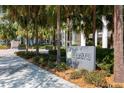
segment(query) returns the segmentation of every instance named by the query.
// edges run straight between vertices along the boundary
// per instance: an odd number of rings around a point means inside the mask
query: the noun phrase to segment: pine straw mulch
[[[75,69],[71,68],[65,71],[61,71],[61,72],[54,69],[49,69],[48,67],[44,67],[36,64],[32,62],[32,59],[28,59],[28,62],[30,62],[48,71],[64,79],[77,85],[83,88],[96,88],[96,86],[92,84],[87,83],[84,79],[84,77],[77,79],[70,79],[70,77],[71,73],[75,71]],[[112,88],[124,88],[124,83],[118,83],[114,82],[113,75],[109,76],[111,77],[107,77],[105,78],[108,84],[110,84]]]
[[[111,85],[113,88],[124,88],[124,83],[120,83],[114,82],[114,77],[113,73],[110,77],[106,77],[106,79],[107,83]]]

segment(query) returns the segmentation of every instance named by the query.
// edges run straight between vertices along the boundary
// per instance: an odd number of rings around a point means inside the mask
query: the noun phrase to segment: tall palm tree
[[[123,6],[119,5],[115,5],[117,6],[114,6],[114,80],[117,82],[124,82],[124,52],[123,47],[124,49],[123,40]]]

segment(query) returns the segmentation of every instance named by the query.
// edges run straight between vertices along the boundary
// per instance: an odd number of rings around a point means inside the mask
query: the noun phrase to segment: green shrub
[[[59,71],[64,71],[68,69],[68,66],[64,63],[60,63],[56,65],[56,70]]]
[[[49,50],[49,55],[56,55],[57,53],[57,51],[55,50]]]
[[[82,77],[82,75],[80,71],[74,71],[76,72],[72,72],[70,76],[70,79],[77,79]]]
[[[39,62],[42,66],[46,66],[48,63],[45,58],[43,58],[41,57],[39,61]]]
[[[57,50],[49,50],[49,55],[57,55]],[[66,56],[66,50],[65,49],[61,49],[60,52],[61,52],[61,56],[64,57]]]
[[[48,55],[46,54],[40,54],[42,55],[38,55],[40,56],[39,63],[40,64],[43,66],[46,66],[48,63]]]
[[[57,52],[56,50],[49,50],[49,61],[56,61],[57,59],[56,60]],[[61,49],[61,62],[66,62],[66,53],[65,49]]]
[[[4,45],[0,45],[0,49],[8,49],[9,47],[10,46]]]
[[[37,56],[33,57],[33,62],[37,64],[39,64],[40,56]]]
[[[25,52],[24,58],[28,59],[34,57],[35,55],[35,53],[33,52]]]
[[[54,62],[48,62],[48,67],[51,68],[51,69],[56,67],[56,63]]]
[[[87,75],[89,72],[88,71],[84,69],[79,69],[81,70],[76,71],[72,73],[71,72],[70,79],[77,79],[82,77],[83,76]]]
[[[103,70],[105,70],[110,73],[113,73],[113,69],[114,59],[113,49],[107,49],[97,48],[96,51],[96,55],[97,67],[98,67]]]
[[[53,49],[53,45],[45,45],[45,49],[52,50]]]
[[[61,62],[67,63],[66,62],[66,57],[61,57]]]
[[[49,55],[49,61],[54,62],[52,61],[56,61],[56,55]]]
[[[74,44],[71,46],[78,46],[78,44]]]
[[[40,47],[38,48],[42,49],[46,49],[51,50],[53,49],[53,45],[43,44],[38,46]],[[33,48],[36,48],[36,45],[33,45]]]
[[[109,49],[97,48],[96,51],[96,58],[98,65],[100,62],[101,64],[103,60],[106,56],[110,58],[109,59],[107,62],[109,63],[109,61],[113,60],[114,57],[113,52],[114,52],[113,49]]]
[[[88,74],[89,73],[88,70],[84,69],[81,69],[79,70],[82,75],[84,76]]]
[[[102,71],[96,71],[92,72],[89,72],[89,74],[85,75],[85,80],[89,83],[93,84],[97,87],[108,87],[108,85],[105,79],[106,76],[107,78],[108,74],[106,72]]]
[[[93,40],[88,40],[86,43],[87,46],[93,46]]]
[[[17,47],[20,49],[25,49],[26,48],[25,44],[21,44]]]
[[[21,57],[27,59],[31,58],[35,56],[35,53],[33,52],[27,51],[29,52],[23,51],[18,51],[20,52],[16,52],[16,55]]]

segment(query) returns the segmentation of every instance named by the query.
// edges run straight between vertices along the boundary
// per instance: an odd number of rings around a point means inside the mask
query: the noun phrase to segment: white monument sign
[[[67,64],[72,67],[74,68],[81,69],[85,69],[89,71],[94,71],[95,70],[96,62],[96,48],[93,46],[70,46],[68,47],[66,53],[67,51]]]

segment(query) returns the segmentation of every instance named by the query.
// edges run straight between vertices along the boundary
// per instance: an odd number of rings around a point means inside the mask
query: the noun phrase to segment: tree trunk
[[[69,46],[69,34],[70,36],[69,29],[69,18],[67,18],[67,28],[68,26],[67,35],[67,46]]]
[[[26,28],[26,52],[28,52],[28,30]]]
[[[117,6],[114,6],[114,81],[117,82],[124,82],[124,61],[123,46],[123,6],[119,5],[115,5]]]
[[[81,46],[86,46],[86,39],[85,35],[83,31],[81,31],[80,35],[81,33]]]
[[[56,50],[56,32],[55,34],[56,31],[54,29],[53,41],[54,50]]]
[[[98,34],[96,29],[95,34],[95,45],[97,48],[97,42]]]
[[[39,53],[39,48],[38,35],[38,30],[35,24],[36,36],[36,55],[40,54]]]
[[[95,37],[96,25],[96,5],[94,5],[92,6],[93,10],[93,44],[95,47]]]
[[[56,6],[57,12],[57,63],[60,63],[61,54],[60,53],[60,6]]]
[[[102,16],[102,24],[103,22],[102,31],[102,48],[108,48],[108,29],[107,28],[108,22],[106,18],[106,16]]]
[[[76,43],[76,32],[74,31],[72,31],[72,45],[75,45]]]
[[[69,17],[68,16],[67,21],[68,30],[67,33],[68,31],[67,36],[67,46],[70,46],[71,44],[71,27],[70,22],[71,24],[70,20],[71,21]]]

